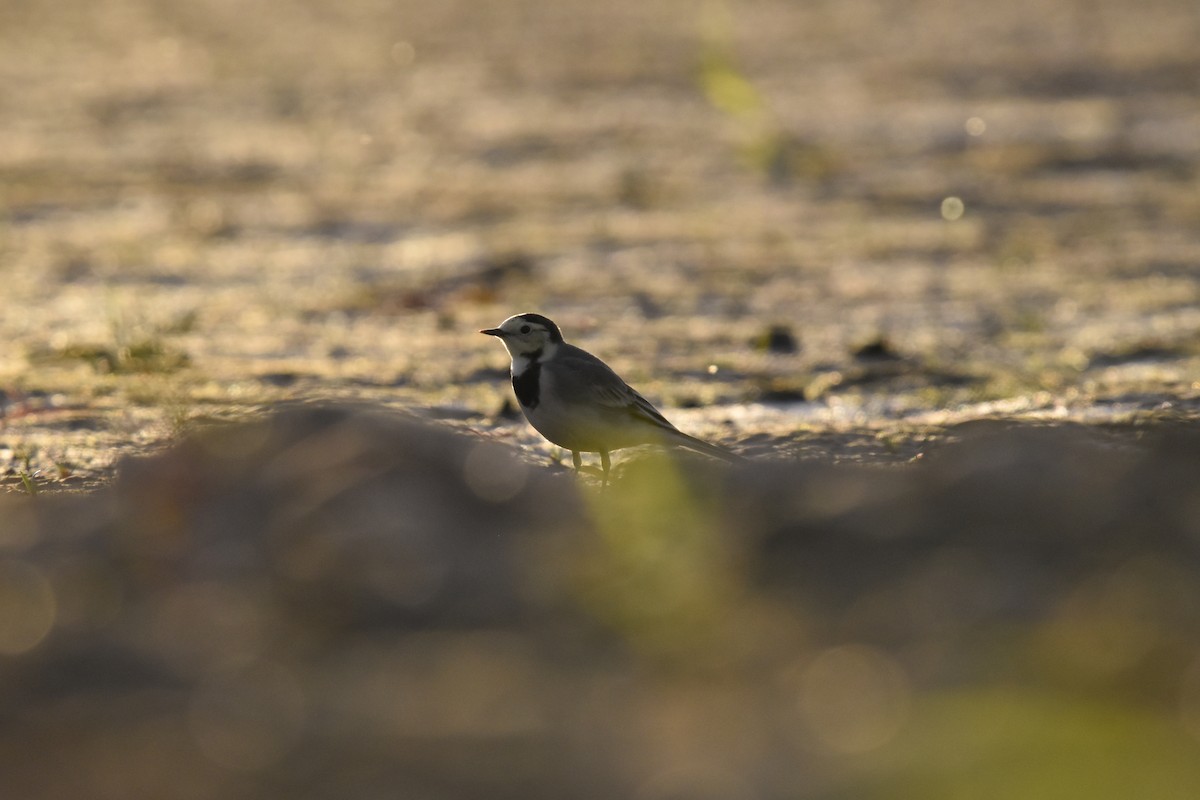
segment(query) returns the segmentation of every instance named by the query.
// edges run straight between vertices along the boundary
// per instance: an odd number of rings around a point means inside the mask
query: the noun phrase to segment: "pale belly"
[[[610,451],[650,442],[659,438],[661,433],[657,428],[615,411],[595,411],[580,403],[570,404],[564,402],[547,370],[543,370],[541,376],[541,400],[535,408],[521,407],[531,426],[552,443],[570,450],[588,452]]]

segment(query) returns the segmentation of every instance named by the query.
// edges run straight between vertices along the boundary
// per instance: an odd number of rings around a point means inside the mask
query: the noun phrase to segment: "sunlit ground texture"
[[[1200,8],[1188,0],[1065,2],[502,2],[293,2],[9,0],[0,4],[0,381],[7,419],[0,454],[14,489],[23,472],[54,486],[89,486],[108,478],[115,455],[160,443],[197,418],[240,416],[287,398],[350,397],[409,406],[489,427],[505,396],[503,354],[475,331],[522,309],[545,312],[694,432],[783,456],[805,454],[806,436],[880,434],[905,440],[961,418],[1030,415],[1098,421],[1164,413],[1194,417],[1200,381],[1200,49]],[[550,454],[527,429],[502,418],[507,434]]]
[[[0,797],[207,800],[265,797],[712,800],[1193,800],[1200,792],[1200,12],[1195,0],[963,1],[387,0],[0,0]],[[502,348],[475,332],[519,311],[541,311],[624,375],[683,429],[753,457],[746,468],[651,452],[617,453],[613,486],[570,474],[513,409]]]

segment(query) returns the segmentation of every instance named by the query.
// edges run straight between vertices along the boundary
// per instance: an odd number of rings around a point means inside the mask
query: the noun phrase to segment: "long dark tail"
[[[732,463],[747,463],[748,459],[732,451],[691,436],[675,429],[669,437],[672,442],[704,454],[725,460]]]

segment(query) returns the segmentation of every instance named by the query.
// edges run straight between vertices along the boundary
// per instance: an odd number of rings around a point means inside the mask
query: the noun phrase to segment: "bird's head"
[[[563,337],[557,325],[551,320],[539,314],[525,313],[513,316],[505,320],[498,328],[480,330],[481,333],[499,337],[513,358],[532,355],[540,351],[547,354],[558,344],[563,343]]]

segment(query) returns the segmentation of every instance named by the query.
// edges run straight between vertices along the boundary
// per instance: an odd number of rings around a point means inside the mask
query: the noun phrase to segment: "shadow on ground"
[[[490,798],[1036,798],[1196,797],[1200,776],[1200,438],[1191,426],[1107,433],[1075,426],[968,425],[909,465],[884,467],[759,463],[739,471],[695,457],[634,456],[607,492],[525,463],[505,448],[372,409],[309,408],[199,433],[158,456],[125,461],[115,484],[87,496],[2,497],[5,522],[0,568],[0,794],[24,798]]]

